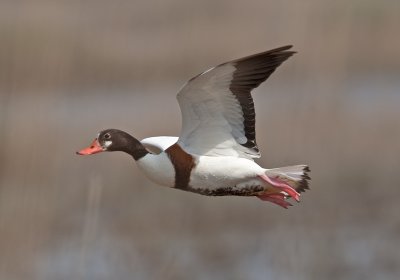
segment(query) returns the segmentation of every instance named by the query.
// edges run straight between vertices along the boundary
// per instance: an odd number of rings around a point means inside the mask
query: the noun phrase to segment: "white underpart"
[[[156,137],[151,137],[141,140],[141,142],[151,153],[138,160],[137,163],[139,167],[146,175],[149,179],[158,184],[170,187],[173,187],[175,183],[175,170],[173,165],[168,156],[164,151],[169,147],[177,142],[178,137],[164,136],[160,136]]]
[[[228,63],[213,68],[196,77],[183,86],[177,96],[182,115],[182,128],[180,137],[178,143],[189,153],[198,155],[217,156],[227,156],[248,158],[259,157],[260,154],[241,145],[247,142],[243,123],[244,119],[240,103],[229,89],[232,78],[236,69],[233,64]]]
[[[158,184],[170,187],[173,187],[175,182],[175,172],[174,167],[170,160],[168,156],[165,152],[158,154],[149,154],[137,160],[137,164],[140,168],[150,180]]]
[[[214,190],[217,189],[230,187],[240,189],[254,186],[267,185],[257,176],[260,175],[265,174],[266,169],[261,167],[251,159],[232,157],[222,157],[202,156],[197,158],[197,164],[191,173],[190,186],[194,188]]]

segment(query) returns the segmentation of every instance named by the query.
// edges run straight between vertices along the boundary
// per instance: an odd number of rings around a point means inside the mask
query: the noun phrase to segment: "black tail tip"
[[[303,172],[304,172],[301,177],[302,177],[302,180],[301,180],[297,189],[298,192],[304,192],[309,189],[310,189],[309,185],[309,181],[311,181],[311,176],[310,178],[309,174],[311,171],[308,165],[303,168]]]

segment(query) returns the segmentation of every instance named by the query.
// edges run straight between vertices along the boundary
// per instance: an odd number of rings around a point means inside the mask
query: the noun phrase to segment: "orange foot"
[[[274,193],[270,194],[265,194],[257,196],[260,199],[264,201],[268,201],[278,205],[286,209],[290,206],[292,206],[292,204],[285,200],[285,195],[281,193]]]
[[[300,195],[297,191],[284,181],[277,178],[271,178],[266,175],[259,175],[259,178],[270,184],[274,187],[280,191],[282,191],[291,197],[298,202],[300,201]]]

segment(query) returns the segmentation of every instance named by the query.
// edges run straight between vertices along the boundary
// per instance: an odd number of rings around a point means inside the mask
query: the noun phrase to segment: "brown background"
[[[27,279],[302,279],[400,279],[399,171],[400,161],[400,68],[400,1],[341,0],[337,1],[256,1],[191,1],[175,0],[151,1],[5,0],[0,6],[0,279],[12,280]],[[160,187],[149,182],[128,156],[121,153],[104,154],[82,158],[73,153],[88,144],[99,130],[111,127],[123,129],[140,138],[158,135],[179,135],[180,113],[174,95],[186,80],[213,65],[286,44],[293,44],[298,52],[255,92],[258,141],[263,156],[258,162],[267,168],[308,162],[312,170],[312,190],[303,195],[302,203],[286,210],[252,198],[210,198]]]

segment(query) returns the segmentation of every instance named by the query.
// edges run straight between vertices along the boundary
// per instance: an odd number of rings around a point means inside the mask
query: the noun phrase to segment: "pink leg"
[[[259,175],[260,178],[270,184],[276,188],[281,191],[283,191],[298,202],[300,201],[300,194],[293,188],[289,185],[283,181],[279,179],[275,178],[271,178],[266,175]]]
[[[293,205],[286,201],[285,200],[285,195],[281,193],[275,193],[271,194],[267,194],[258,196],[256,196],[260,199],[264,201],[268,201],[278,205],[286,209],[290,206],[292,206]]]

